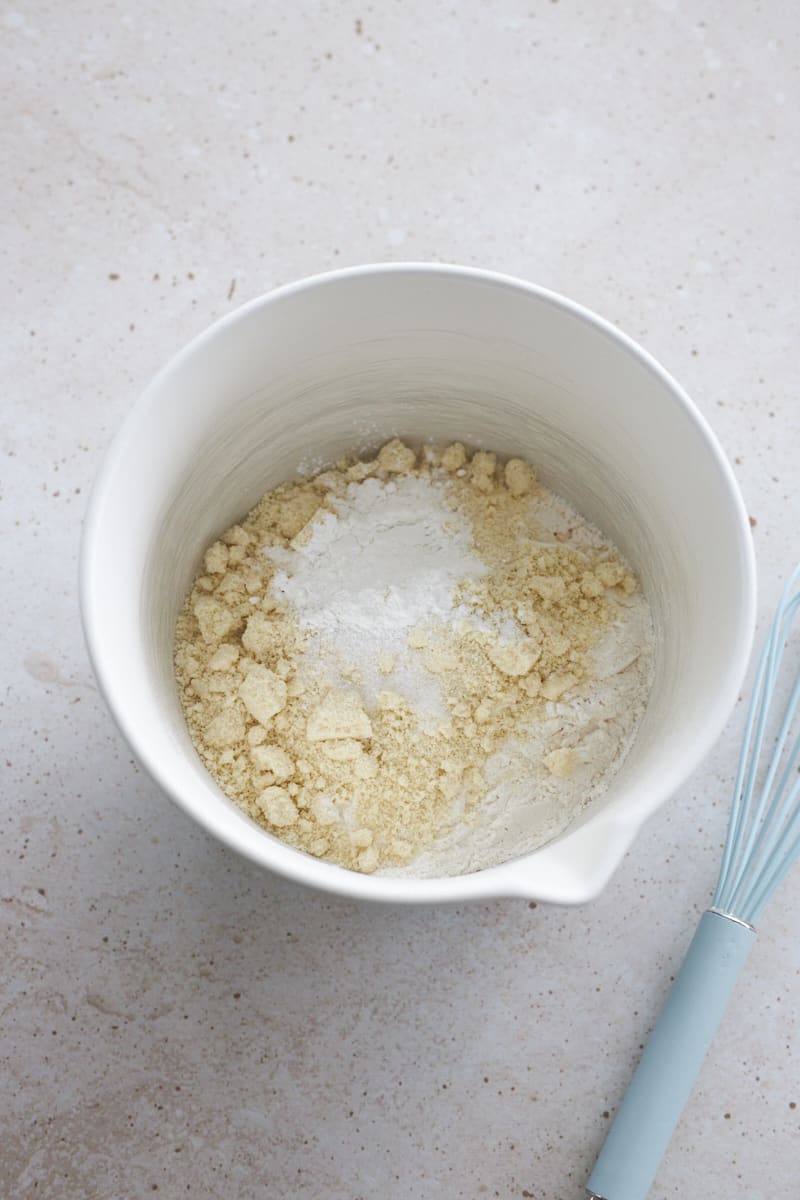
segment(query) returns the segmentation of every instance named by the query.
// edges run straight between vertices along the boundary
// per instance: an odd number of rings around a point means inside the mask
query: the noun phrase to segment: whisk
[[[704,914],[592,1172],[587,1189],[589,1200],[645,1200],[659,1165],[756,936],[755,923],[800,853],[800,730],[789,738],[800,701],[800,671],[796,675],[762,785],[756,786],[770,706],[792,623],[800,608],[800,564],[786,583],[760,657],[745,731],[719,879],[711,907]]]

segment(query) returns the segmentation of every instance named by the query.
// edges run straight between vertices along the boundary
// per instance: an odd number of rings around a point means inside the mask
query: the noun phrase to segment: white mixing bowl
[[[747,516],[730,467],[707,424],[682,390],[648,354],[600,318],[564,298],[518,280],[478,270],[427,264],[368,265],[304,280],[246,304],[197,338],[161,372],[138,401],[109,452],[90,499],[82,550],[82,611],[89,649],[103,693],[134,753],[168,794],[219,840],[273,871],[328,891],[374,900],[426,902],[513,894],[550,902],[579,903],[598,894],[643,824],[706,755],[732,708],[746,668],[754,624],[755,568]],[[567,498],[617,544],[640,575],[658,630],[656,672],[650,703],[633,748],[606,795],[583,811],[564,834],[543,849],[490,869],[462,876],[420,880],[361,875],[310,857],[265,832],[228,800],[201,763],[185,728],[173,673],[172,654],[175,619],[207,544],[302,463],[330,464],[348,450],[374,448],[393,435],[444,442],[456,440],[533,460],[544,484]]]

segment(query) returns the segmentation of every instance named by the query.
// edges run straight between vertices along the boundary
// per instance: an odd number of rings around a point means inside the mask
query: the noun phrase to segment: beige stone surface
[[[641,341],[683,381],[723,439],[756,522],[762,622],[799,547],[797,517],[798,21],[790,4],[571,3],[307,5],[205,5],[33,0],[2,9],[3,368],[0,516],[3,541],[1,938],[0,1193],[5,1200],[137,1200],[154,1195],[212,1200],[384,1200],[577,1199],[602,1136],[717,872],[742,707],[707,763],[646,829],[600,901],[569,912],[508,901],[441,910],[367,909],[300,890],[239,861],[192,826],[132,762],[97,692],[83,648],[76,603],[77,540],[88,488],[111,435],[150,376],[186,341],[236,305],[280,283],[340,265],[385,259],[440,259],[488,266],[525,276],[588,303]],[[654,1198],[786,1200],[796,1196],[800,1092],[800,871],[770,908],[740,988],[658,1177]]]

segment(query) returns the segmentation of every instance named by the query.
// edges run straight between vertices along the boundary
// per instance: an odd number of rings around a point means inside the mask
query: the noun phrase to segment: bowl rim
[[[106,704],[133,753],[159,788],[218,840],[254,862],[298,883],[353,899],[406,904],[449,903],[511,895],[559,904],[581,904],[600,894],[642,826],[699,765],[721,733],[735,704],[749,661],[756,619],[756,563],[748,516],[735,474],[712,428],[685,390],[648,351],[610,322],[579,303],[540,285],[490,269],[437,262],[373,262],[319,273],[283,285],[247,301],[197,334],[160,369],[134,402],[108,446],[88,498],[80,546],[79,593],[81,620],[90,661]],[[358,277],[407,274],[442,275],[512,289],[564,310],[621,346],[654,374],[675,403],[682,408],[707,448],[726,488],[743,569],[736,642],[732,646],[725,688],[719,687],[700,727],[696,728],[683,753],[645,796],[623,813],[598,813],[590,828],[606,835],[598,840],[599,849],[578,876],[563,879],[563,871],[544,872],[537,881],[530,878],[532,865],[544,867],[548,851],[579,836],[580,828],[524,856],[490,868],[461,875],[423,879],[360,874],[314,858],[269,835],[253,838],[251,825],[220,821],[217,811],[176,787],[139,734],[136,718],[115,675],[113,659],[97,636],[97,601],[93,581],[98,568],[97,549],[105,508],[117,468],[136,430],[149,416],[163,382],[204,346],[253,313],[306,291]]]

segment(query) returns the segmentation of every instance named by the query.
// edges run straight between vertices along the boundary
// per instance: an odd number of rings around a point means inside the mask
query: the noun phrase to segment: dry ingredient
[[[222,788],[259,824],[299,849],[358,871],[429,875],[479,869],[528,851],[561,832],[581,807],[605,789],[625,757],[642,714],[650,681],[653,628],[636,580],[612,545],[563,501],[541,488],[529,463],[455,445],[417,452],[395,438],[370,461],[348,458],[316,476],[279,485],[210,548],[177,624],[175,664],[187,724],[201,757]]]

